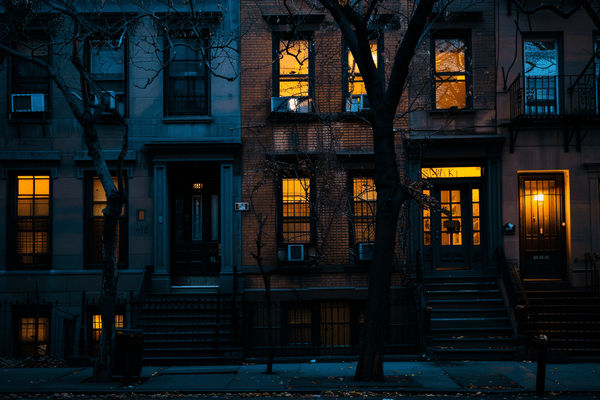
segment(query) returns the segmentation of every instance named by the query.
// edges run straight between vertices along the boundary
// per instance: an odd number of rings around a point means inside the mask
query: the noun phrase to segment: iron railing
[[[76,327],[78,316],[57,308],[55,304],[40,300],[33,302],[8,302],[0,303],[0,322],[2,326],[0,330],[0,355],[4,357],[13,357],[18,358],[50,356],[65,359],[74,354]]]
[[[546,76],[523,76],[519,75],[508,89],[510,100],[510,119],[521,117],[545,117],[571,115],[598,115],[600,111],[599,97],[600,83],[596,75],[568,75]]]
[[[598,298],[600,298],[600,253],[585,253],[585,284],[587,289],[591,290],[595,293]]]
[[[285,303],[272,303],[271,312],[274,335],[274,353],[276,357],[287,356],[350,356],[358,354],[362,327],[364,322],[364,301],[296,301]],[[386,336],[386,354],[393,355],[409,354],[414,355],[420,352],[419,334],[413,291],[403,299],[390,300]],[[243,336],[244,357],[266,357],[268,353],[267,303],[248,303],[244,305]]]

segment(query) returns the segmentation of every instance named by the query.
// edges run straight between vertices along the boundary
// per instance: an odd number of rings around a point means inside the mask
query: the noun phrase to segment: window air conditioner
[[[285,97],[272,97],[271,100],[271,111],[274,112],[287,112],[291,111],[289,108],[289,99],[291,98]]]
[[[373,258],[374,243],[362,243],[360,244],[359,245],[359,259],[362,260],[372,260]]]
[[[12,94],[11,99],[11,107],[13,113],[26,112],[45,112],[45,94]]]
[[[271,112],[290,112],[307,113],[311,111],[311,105],[310,98],[302,97],[271,97]]]
[[[287,246],[288,248],[288,261],[304,261],[304,245],[293,244]]]
[[[109,103],[108,108],[112,108],[112,109],[116,108],[116,95],[114,91],[104,91],[100,94],[102,94],[102,96],[108,96]],[[101,104],[101,100],[96,93],[94,96],[94,104]]]
[[[369,99],[367,94],[362,94],[360,95],[359,110],[362,111],[368,111],[370,110],[370,106]]]

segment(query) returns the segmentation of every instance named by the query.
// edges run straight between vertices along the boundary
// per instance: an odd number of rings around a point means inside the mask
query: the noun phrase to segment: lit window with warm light
[[[356,112],[364,110],[369,107],[364,103],[367,101],[365,97],[360,95],[366,95],[366,90],[363,78],[353,54],[348,49],[347,65],[348,81],[347,79],[348,89],[346,107],[346,112]],[[378,67],[378,48],[377,43],[371,43],[370,46],[371,52],[371,56],[376,67]]]
[[[49,267],[50,259],[49,255],[50,247],[50,213],[51,209],[50,196],[50,177],[46,175],[18,175],[16,179],[17,193],[13,217],[11,220],[15,243],[11,246],[14,266],[29,268],[36,268]]]
[[[432,65],[434,77],[434,95],[433,97],[435,109],[462,109],[467,108],[469,96],[469,62],[467,40],[466,38],[435,38],[433,41],[433,56]]]
[[[309,65],[310,61],[309,52],[310,41],[306,40],[297,39],[291,40],[280,41],[278,50],[279,58],[278,97],[309,97]]]
[[[311,222],[310,218],[311,214],[310,199],[310,178],[287,178],[282,180],[282,234],[284,243],[311,243]]]
[[[375,222],[377,195],[373,178],[363,177],[357,177],[352,179],[353,201],[352,205],[353,216],[354,238],[355,243],[363,243],[374,242],[375,238]]]

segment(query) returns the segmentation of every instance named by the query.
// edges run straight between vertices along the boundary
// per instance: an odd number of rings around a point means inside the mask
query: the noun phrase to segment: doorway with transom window
[[[483,237],[484,233],[483,228],[484,221],[482,181],[483,169],[477,165],[472,167],[446,167],[422,168],[421,172],[423,179],[427,179],[432,184],[432,188],[423,192],[437,199],[440,203],[443,212],[422,211],[422,239],[423,266],[426,273],[434,275],[457,274],[468,274],[479,271],[483,268]]]

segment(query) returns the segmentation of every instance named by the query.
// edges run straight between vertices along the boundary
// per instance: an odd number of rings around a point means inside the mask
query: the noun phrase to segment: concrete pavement
[[[120,392],[153,393],[178,391],[185,393],[293,392],[314,393],[333,391],[416,392],[420,393],[531,392],[536,390],[536,363],[511,361],[397,361],[384,363],[385,383],[368,383],[352,381],[357,362],[320,362],[274,364],[274,374],[264,374],[267,365],[253,364],[225,366],[202,366],[144,367],[140,378],[134,378],[130,384],[125,384],[120,380],[105,384],[91,383],[92,368],[7,368],[0,370],[0,393],[82,393],[95,394]],[[549,392],[581,392],[600,391],[600,363],[582,363],[578,364],[549,364],[546,369],[545,390]]]

